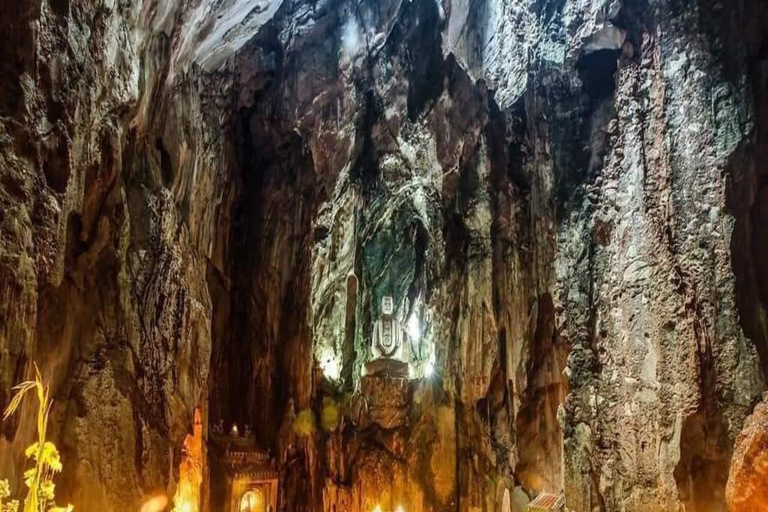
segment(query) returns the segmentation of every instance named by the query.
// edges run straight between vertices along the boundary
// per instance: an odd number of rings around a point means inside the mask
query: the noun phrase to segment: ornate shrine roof
[[[530,512],[534,512],[561,511],[564,505],[564,500],[562,496],[546,493],[540,493],[533,501],[528,504],[527,510]]]
[[[222,455],[222,462],[228,474],[233,477],[246,477],[258,480],[273,480],[278,478],[278,473],[268,452],[261,450],[253,437],[248,437],[231,434],[212,434],[210,439],[220,448]]]

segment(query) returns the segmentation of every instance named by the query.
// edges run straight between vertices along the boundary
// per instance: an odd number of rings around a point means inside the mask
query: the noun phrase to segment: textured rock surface
[[[768,510],[768,489],[766,485],[768,474],[768,406],[764,403],[760,403],[746,423],[742,432],[736,441],[727,489],[727,498],[731,510],[747,510],[758,512]]]
[[[5,403],[11,383],[22,378],[34,358],[54,387],[53,432],[67,465],[58,493],[84,510],[137,510],[143,495],[169,486],[181,451],[180,443],[191,426],[193,407],[200,402],[207,381],[211,347],[211,301],[205,273],[222,261],[225,239],[216,229],[229,209],[233,184],[229,180],[224,138],[218,127],[222,110],[214,105],[228,97],[216,79],[191,72],[167,87],[171,40],[181,37],[178,18],[159,23],[163,6],[125,2],[13,2],[3,2],[3,67],[0,136],[2,168],[0,248],[1,317],[0,328],[0,401]],[[31,441],[33,417],[24,414],[18,422],[4,425],[0,448],[0,472],[15,478],[24,445]]]
[[[58,487],[80,510],[135,511],[142,497],[161,488],[173,495],[183,440],[192,427],[194,406],[207,402],[208,420],[249,424],[280,464],[283,511],[363,511],[405,503],[408,511],[499,511],[507,495],[514,511],[539,491],[564,492],[573,511],[723,511],[734,440],[765,386],[763,369],[768,368],[766,165],[766,18],[762,2],[530,0],[247,1],[243,0],[0,1],[0,27],[8,40],[0,51],[0,405],[35,358],[52,381],[56,398],[54,432],[68,470]],[[393,295],[402,323],[411,326],[414,381],[367,384],[360,378],[381,296]],[[0,436],[0,471],[15,477],[32,418],[26,413]],[[737,504],[741,492],[731,484],[728,500]]]

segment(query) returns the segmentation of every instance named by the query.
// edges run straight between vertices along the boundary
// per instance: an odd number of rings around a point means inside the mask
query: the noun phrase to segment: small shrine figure
[[[403,350],[407,337],[405,330],[394,313],[394,301],[392,296],[384,296],[381,303],[381,316],[374,324],[372,336],[372,360],[365,365],[366,375],[382,375],[394,378],[408,378],[408,364],[402,358]]]
[[[216,434],[223,434],[224,432],[224,423],[223,419],[219,419],[217,423],[213,426],[213,432]]]
[[[249,438],[250,438],[252,434],[250,426],[246,424],[244,428],[244,437]]]
[[[386,296],[382,298],[382,314],[379,320],[375,323],[373,333],[373,353],[375,359],[387,358],[394,359],[400,359],[402,351],[404,332],[400,323],[394,315],[394,302],[392,296]]]

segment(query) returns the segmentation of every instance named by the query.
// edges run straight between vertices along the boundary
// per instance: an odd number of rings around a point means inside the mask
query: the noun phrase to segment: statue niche
[[[397,318],[394,312],[394,301],[392,296],[384,296],[381,302],[381,315],[374,325],[372,335],[371,350],[372,358],[365,366],[365,374],[371,376],[381,376],[393,378],[408,378],[409,374],[408,364],[403,357],[404,347],[407,341],[407,333]]]

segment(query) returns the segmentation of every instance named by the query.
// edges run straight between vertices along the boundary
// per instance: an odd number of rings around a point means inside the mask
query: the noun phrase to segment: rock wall
[[[0,279],[3,299],[0,332],[0,401],[7,404],[11,385],[28,375],[35,360],[51,385],[54,400],[52,436],[61,449],[66,471],[59,480],[58,499],[73,502],[80,510],[138,510],[143,495],[171,489],[183,439],[191,426],[193,409],[205,396],[211,350],[212,302],[206,279],[208,269],[222,268],[228,240],[216,228],[227,225],[236,182],[230,173],[236,158],[227,145],[227,81],[182,63],[185,16],[166,4],[119,2],[3,2],[2,89],[0,227]],[[0,446],[0,471],[20,487],[23,448],[33,440],[34,411],[30,406],[19,417],[4,423]]]
[[[3,96],[0,105],[0,291],[0,405],[36,359],[50,379],[56,396],[54,431],[66,468],[58,489],[81,510],[136,510],[143,497],[159,490],[173,496],[184,436],[192,429],[193,409],[202,403],[210,422],[248,424],[279,462],[282,511],[364,511],[403,504],[408,511],[499,511],[505,498],[518,510],[539,491],[564,492],[573,511],[723,511],[733,443],[764,388],[767,353],[763,161],[766,11],[757,0],[734,6],[700,0],[507,0],[261,1],[220,0],[91,2],[25,1],[3,3]],[[382,296],[390,294],[413,339],[410,382],[361,377]],[[17,478],[21,452],[31,436],[31,409],[1,430],[0,472]]]

